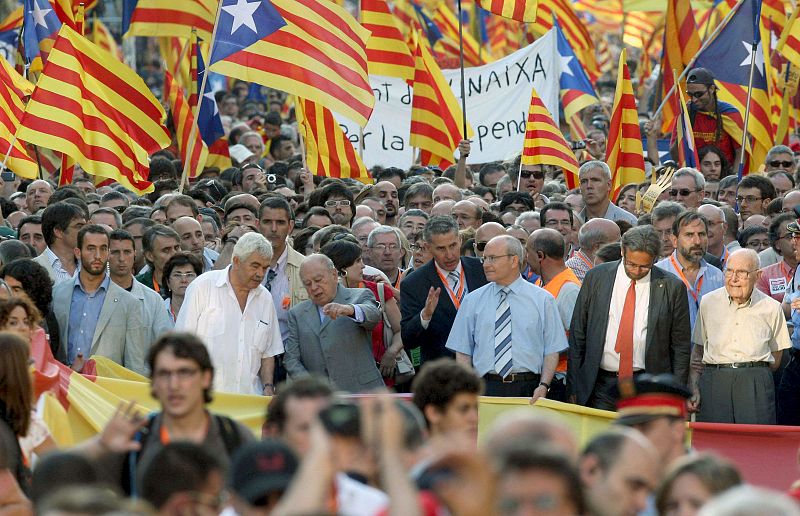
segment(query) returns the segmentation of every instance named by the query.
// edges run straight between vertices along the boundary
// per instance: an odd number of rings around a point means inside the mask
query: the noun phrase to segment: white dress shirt
[[[284,353],[277,316],[270,293],[261,285],[249,292],[244,312],[240,310],[239,303],[229,280],[230,265],[222,270],[204,273],[188,286],[184,301],[175,324],[175,330],[192,332],[201,337],[208,348],[215,368],[214,389],[218,391],[248,394],[262,394],[263,387],[259,374],[262,359]]]
[[[619,355],[615,350],[616,342],[626,297],[631,280],[625,272],[624,265],[621,261],[617,271],[611,297],[605,343],[601,364],[601,368],[605,370],[615,372],[619,371]],[[650,294],[650,285],[651,275],[649,271],[644,278],[637,280],[635,289],[636,295],[635,314],[633,332],[633,343],[634,347],[633,362],[633,370],[640,370],[645,368],[645,350]]]

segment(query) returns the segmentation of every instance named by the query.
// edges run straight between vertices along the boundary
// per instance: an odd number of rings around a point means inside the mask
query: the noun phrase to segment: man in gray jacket
[[[300,268],[300,278],[311,299],[300,303],[288,312],[289,335],[285,348],[284,365],[290,377],[297,377],[305,374],[314,373],[328,377],[337,389],[349,392],[364,392],[384,385],[372,353],[371,329],[381,320],[381,312],[370,290],[347,288],[339,285],[337,272],[330,258],[320,254],[314,254],[304,259]]]

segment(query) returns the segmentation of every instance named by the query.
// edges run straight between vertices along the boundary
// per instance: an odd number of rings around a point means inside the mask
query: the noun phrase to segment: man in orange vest
[[[581,282],[572,270],[565,265],[566,245],[563,235],[554,229],[542,228],[531,233],[526,245],[527,254],[526,258],[531,270],[541,276],[536,284],[550,293],[555,299],[564,329],[567,334],[578,294],[581,286]],[[549,396],[551,400],[566,401],[566,382],[567,352],[561,354]]]

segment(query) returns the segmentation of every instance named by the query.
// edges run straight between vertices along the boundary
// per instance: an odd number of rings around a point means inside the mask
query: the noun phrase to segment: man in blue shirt
[[[67,363],[80,372],[85,362],[93,355],[102,355],[134,371],[145,374],[145,357],[150,343],[146,341],[139,301],[129,293],[111,281],[107,273],[107,264],[109,252],[109,235],[103,227],[96,225],[86,225],[78,233],[75,257],[80,260],[80,270],[72,279],[59,283],[53,290],[53,309],[61,329],[62,345],[67,351]]]
[[[524,256],[524,250],[519,240],[507,235],[493,237],[486,245],[482,259],[485,274],[490,283],[472,292],[465,297],[458,311],[445,347],[456,353],[456,361],[471,367],[486,381],[486,395],[498,396],[531,397],[532,402],[547,395],[559,358],[559,353],[567,348],[566,338],[554,298],[544,290],[528,282],[519,275]]]
[[[691,328],[694,327],[701,299],[706,294],[724,286],[724,275],[719,269],[709,264],[703,259],[708,247],[708,221],[704,216],[694,211],[684,211],[674,221],[672,227],[672,240],[675,250],[668,256],[657,262],[656,266],[675,275],[683,282],[687,290]]]

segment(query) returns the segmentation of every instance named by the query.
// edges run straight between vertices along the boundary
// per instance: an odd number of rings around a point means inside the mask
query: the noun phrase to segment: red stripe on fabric
[[[184,25],[190,29],[193,27],[203,31],[211,32],[213,29],[213,19],[205,18],[186,11],[166,8],[145,8],[137,7],[134,11],[132,16],[131,23],[166,24]]]

